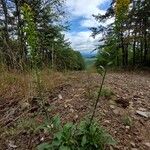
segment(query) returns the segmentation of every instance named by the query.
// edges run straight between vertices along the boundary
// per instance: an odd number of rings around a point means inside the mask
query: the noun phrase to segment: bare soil
[[[106,78],[104,87],[108,89],[114,94],[109,95],[105,95],[100,98],[95,118],[114,138],[118,142],[116,146],[110,148],[110,149],[123,150],[146,150],[150,149],[150,118],[138,115],[136,111],[139,110],[145,112],[150,112],[150,72],[123,72],[125,73],[117,72],[109,72]],[[31,149],[35,149],[38,144],[44,140],[50,140],[50,136],[45,132],[41,131],[35,132],[35,128],[39,125],[43,124],[44,121],[43,112],[40,112],[39,107],[36,101],[37,97],[31,97],[26,101],[22,101],[22,99],[18,97],[13,97],[13,93],[11,97],[1,96],[0,99],[0,127],[1,125],[0,134],[0,150],[10,149],[23,150]],[[51,117],[57,114],[59,114],[63,123],[70,122],[68,121],[78,122],[83,119],[89,117],[93,108],[93,104],[95,100],[98,88],[101,82],[101,76],[95,73],[79,72],[64,73],[65,79],[52,89],[52,90],[44,92],[43,97],[46,102],[46,106],[49,110],[49,116]],[[124,118],[129,116],[133,122],[129,125],[125,123]],[[49,79],[47,82],[51,82]]]

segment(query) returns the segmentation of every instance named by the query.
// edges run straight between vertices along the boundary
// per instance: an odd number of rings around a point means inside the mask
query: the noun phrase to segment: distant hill
[[[81,52],[82,56],[85,58],[95,58],[96,56],[96,52],[92,52],[88,51],[89,52]]]
[[[88,51],[86,52],[81,52],[82,55],[85,61],[86,67],[87,69],[91,68],[94,64],[96,59],[96,52],[92,52]]]

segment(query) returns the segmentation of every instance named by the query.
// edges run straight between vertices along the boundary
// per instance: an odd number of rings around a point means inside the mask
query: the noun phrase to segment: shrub
[[[54,137],[51,143],[43,143],[38,146],[38,150],[103,150],[109,145],[113,145],[116,143],[112,137],[100,126],[99,125],[98,123],[94,122],[91,124],[90,125],[90,121],[86,120],[85,121],[81,121],[79,125],[71,123],[68,123],[63,126],[64,127],[59,128],[58,133],[57,131],[54,135]]]

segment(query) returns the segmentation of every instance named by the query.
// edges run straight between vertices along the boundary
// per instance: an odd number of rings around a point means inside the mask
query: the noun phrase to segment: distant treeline
[[[27,39],[32,37],[32,35],[28,36],[26,31],[27,23],[25,18],[23,12],[24,5],[29,6],[28,7],[33,15],[33,17],[28,14],[27,19],[31,22],[30,26],[32,26],[32,22],[34,22],[36,26],[35,26],[37,38],[37,42],[36,51],[40,58],[39,67],[50,67],[59,70],[67,69],[72,70],[79,70],[84,69],[84,61],[80,53],[75,51],[71,48],[70,44],[64,37],[63,31],[66,31],[68,28],[67,24],[65,20],[66,13],[64,10],[64,0],[52,0],[48,1],[42,0],[0,0],[0,63],[6,66],[10,69],[20,69],[22,70],[32,68],[32,63],[30,60],[30,47],[28,41],[33,39]]]
[[[95,19],[101,23],[101,22],[105,22],[112,18],[114,21],[113,23],[106,26],[104,26],[100,25],[99,27],[95,28],[95,27],[90,29],[93,31],[93,36],[96,36],[98,34],[103,34],[101,41],[100,39],[100,44],[98,48],[99,52],[97,58],[96,66],[103,65],[105,65],[108,61],[110,62],[111,61],[114,66],[129,67],[133,67],[138,66],[142,67],[145,66],[150,67],[150,0],[112,0],[112,2],[110,6],[104,15],[98,14],[99,15],[94,15]]]

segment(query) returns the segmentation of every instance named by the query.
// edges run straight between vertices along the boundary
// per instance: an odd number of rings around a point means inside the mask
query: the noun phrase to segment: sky
[[[82,53],[86,52],[90,52],[96,48],[94,47],[98,44],[98,40],[103,36],[101,35],[96,36],[95,40],[92,36],[91,38],[91,34],[92,32],[88,29],[91,27],[95,27],[99,25],[100,23],[97,22],[92,15],[95,14],[95,15],[100,13],[101,14],[105,14],[105,13],[111,2],[111,0],[67,0],[66,3],[67,9],[68,15],[69,13],[68,19],[70,26],[70,30],[66,32],[65,33],[65,37],[71,42],[71,46],[72,46],[74,50],[80,51]],[[106,25],[112,23],[113,19],[111,19],[106,22],[101,24]]]

